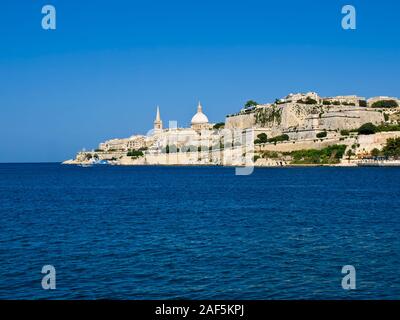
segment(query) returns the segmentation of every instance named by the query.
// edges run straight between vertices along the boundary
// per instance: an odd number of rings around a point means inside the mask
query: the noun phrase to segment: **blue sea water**
[[[295,168],[257,169],[251,176],[235,176],[233,168],[212,167],[132,167],[98,166],[86,168],[56,164],[0,164],[0,299],[7,299],[229,299],[400,299],[400,168]],[[354,265],[357,273],[357,290],[347,291],[341,288],[343,265]],[[43,290],[41,286],[41,266],[49,264],[56,268],[56,290]]]

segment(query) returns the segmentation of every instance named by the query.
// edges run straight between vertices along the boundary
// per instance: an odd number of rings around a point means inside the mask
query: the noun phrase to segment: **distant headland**
[[[164,129],[159,107],[157,107],[153,128],[147,135],[136,135],[126,138],[108,140],[99,144],[96,150],[79,152],[74,159],[68,160],[63,163],[87,166],[98,163],[106,163],[114,165],[210,165],[245,166],[251,164],[255,166],[326,165],[354,166],[359,165],[399,165],[400,149],[400,100],[395,97],[380,96],[368,99],[354,95],[347,96],[321,97],[316,92],[289,94],[289,95],[272,103],[261,104],[250,99],[239,112],[227,115],[224,122],[210,123],[200,102],[188,128],[177,127],[176,122],[170,122],[169,127]]]

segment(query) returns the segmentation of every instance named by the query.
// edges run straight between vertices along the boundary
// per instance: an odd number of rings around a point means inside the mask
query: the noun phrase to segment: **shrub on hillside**
[[[397,102],[394,100],[381,100],[373,103],[371,107],[374,108],[394,108],[399,106]]]
[[[367,107],[367,101],[365,100],[359,100],[359,106],[362,107]]]
[[[374,108],[387,108],[398,107],[398,103],[394,100],[381,100],[373,103],[372,106]]]
[[[400,138],[388,138],[385,146],[382,150],[382,152],[385,156],[398,157],[400,156]]]
[[[308,97],[304,100],[302,99],[297,101],[297,103],[306,104],[317,104],[318,102],[314,99],[310,98],[312,97]]]
[[[392,124],[394,125],[388,124],[382,124],[377,127],[377,132],[385,132],[396,131],[400,131],[400,125],[398,125]]]
[[[344,130],[346,129],[342,130],[341,129],[340,134],[343,136],[348,136],[350,134],[349,130]]]
[[[377,128],[374,124],[370,123],[365,123],[357,130],[359,134],[363,135],[367,135],[374,134],[377,132]]]
[[[374,148],[371,152],[371,156],[376,157],[378,157],[380,154],[380,150],[376,148]]]
[[[269,150],[265,151],[264,151],[262,155],[262,157],[267,159],[270,158],[274,159],[279,158],[279,154],[278,153],[273,151],[267,151]]]
[[[260,143],[264,143],[268,142],[268,138],[266,134],[264,133],[259,133],[261,134],[257,135],[257,137],[260,141]]]
[[[213,127],[213,129],[219,130],[218,129],[224,128],[225,123],[223,122],[218,122],[220,123],[216,123]]]
[[[278,142],[287,141],[289,140],[289,136],[287,134],[283,134],[283,135],[278,136],[268,139],[268,142],[273,143],[277,144],[276,143]]]
[[[346,149],[346,145],[333,145],[320,150],[313,149],[294,151],[290,153],[293,159],[292,163],[297,164],[331,164],[340,162],[343,156]]]
[[[142,151],[134,150],[129,150],[127,154],[127,156],[136,158],[139,157],[143,156],[143,152]]]
[[[258,104],[257,102],[252,100],[249,100],[245,103],[244,108],[247,109],[257,106]]]

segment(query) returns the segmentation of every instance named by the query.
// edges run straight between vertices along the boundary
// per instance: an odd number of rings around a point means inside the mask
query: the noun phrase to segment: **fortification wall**
[[[363,124],[370,122],[377,125],[384,122],[384,115],[380,112],[372,109],[352,107],[354,108],[349,107],[345,108],[336,110],[328,108],[327,111],[317,116],[319,117],[317,127],[328,130],[341,130],[345,129],[349,130],[358,128]],[[308,119],[308,121],[315,121],[315,119]]]
[[[362,135],[358,136],[357,144],[358,142],[359,146],[357,149],[357,153],[368,153],[374,149],[376,148],[378,149],[382,149],[386,144],[387,139],[400,137],[400,132],[382,132],[372,135]]]
[[[255,150],[256,151],[288,152],[307,149],[316,149],[320,150],[331,145],[338,144],[351,145],[355,143],[355,138],[350,138],[350,137],[343,140],[336,138],[320,140],[312,140],[292,141],[288,141],[275,144],[277,145],[271,144],[266,144],[256,145]]]
[[[316,137],[316,133],[323,130],[332,130],[355,129],[366,123],[370,122],[374,124],[379,124],[385,121],[383,113],[375,109],[352,106],[335,106],[313,105],[290,103],[274,106],[268,106],[264,108],[258,109],[255,113],[238,115],[226,118],[226,123],[225,127],[229,129],[262,128],[268,129],[271,133],[271,137],[284,133],[290,134],[291,139],[312,139]]]
[[[228,117],[225,119],[225,128],[230,129],[241,129],[250,128],[254,126],[255,122],[254,112],[250,114],[247,114],[239,115]]]
[[[146,154],[144,158],[144,164],[153,165],[242,165],[251,159],[253,154],[248,154],[246,159],[244,155],[246,150],[240,147],[230,149],[206,151],[202,152],[186,152],[168,153]]]

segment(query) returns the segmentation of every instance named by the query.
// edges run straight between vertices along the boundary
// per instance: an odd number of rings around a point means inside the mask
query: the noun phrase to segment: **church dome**
[[[199,102],[197,110],[197,113],[192,117],[191,124],[203,124],[208,123],[208,119],[206,115],[202,112],[202,107],[200,103],[201,102]]]

